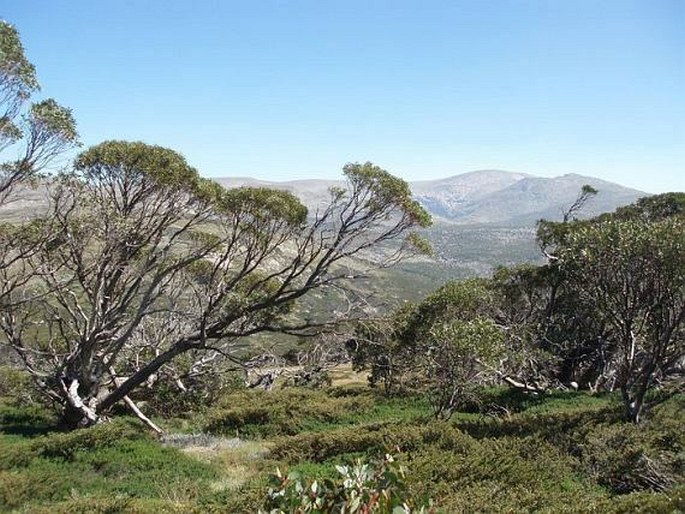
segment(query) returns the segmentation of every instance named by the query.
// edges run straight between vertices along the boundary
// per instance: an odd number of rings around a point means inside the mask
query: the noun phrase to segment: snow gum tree
[[[59,177],[54,186],[50,212],[34,225],[50,225],[49,238],[40,227],[35,233],[42,241],[39,251],[29,254],[15,272],[32,276],[25,286],[15,291],[1,325],[5,340],[46,394],[62,407],[65,425],[75,427],[97,424],[114,404],[122,400],[140,414],[128,395],[183,354],[238,358],[232,353],[239,340],[264,331],[305,331],[313,324],[291,315],[296,301],[313,290],[322,290],[352,279],[340,264],[353,257],[369,267],[390,265],[424,244],[411,230],[431,224],[429,215],[413,200],[406,183],[371,163],[345,165],[347,187],[332,189],[329,203],[313,215],[290,193],[262,188],[226,189],[201,177],[180,155],[168,149],[136,142],[108,141],[86,150],[77,158],[73,171]]]
[[[23,192],[36,186],[59,156],[78,145],[78,138],[73,117],[70,110],[61,106],[54,99],[45,99],[31,103],[31,99],[40,90],[35,68],[27,58],[17,30],[7,22],[0,20],[0,208],[3,215],[21,198]],[[32,275],[25,259],[38,252],[47,237],[37,237],[38,231],[43,231],[42,235],[47,236],[48,223],[37,224],[15,219],[13,224],[0,219],[0,319],[4,319],[5,314],[17,291],[25,288]],[[0,347],[0,358],[4,360],[8,357]]]
[[[602,320],[609,329],[605,336],[615,349],[617,387],[621,390],[627,419],[638,423],[643,409],[646,393],[660,381],[677,372],[685,355],[685,230],[683,218],[675,216],[656,221],[611,219],[601,222],[579,225],[570,232],[563,246],[558,250],[559,266],[565,273],[567,284],[581,303],[593,309],[594,316]]]

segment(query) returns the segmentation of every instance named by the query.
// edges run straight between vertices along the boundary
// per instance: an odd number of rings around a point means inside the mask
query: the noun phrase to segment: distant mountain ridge
[[[573,174],[550,178],[498,170],[477,170],[442,179],[410,182],[410,186],[415,197],[437,220],[452,224],[467,225],[529,226],[542,218],[553,220],[560,219],[563,213],[575,200],[583,185],[588,184],[598,190],[598,194],[589,202],[581,214],[585,217],[593,216],[633,202],[647,193],[596,178]],[[225,187],[256,186],[270,187],[287,190],[298,196],[311,211],[328,202],[328,189],[334,185],[342,185],[342,181],[312,179],[281,182],[273,182],[247,178],[214,178]]]
[[[558,220],[576,198],[584,184],[589,184],[599,191],[590,201],[580,214],[583,218],[614,210],[620,206],[627,205],[648,194],[640,191],[592,177],[571,174],[550,178],[498,170],[479,170],[436,180],[418,181],[409,183],[415,198],[429,211],[436,221],[456,225],[523,227],[532,227],[538,219]],[[330,186],[343,186],[343,181],[316,179],[275,182],[245,177],[212,179],[225,187],[258,186],[288,190],[297,196],[312,212],[328,203]],[[45,205],[47,200],[47,191],[43,187],[36,189],[26,189],[19,191],[17,200],[0,208],[0,217],[6,219],[19,219]]]

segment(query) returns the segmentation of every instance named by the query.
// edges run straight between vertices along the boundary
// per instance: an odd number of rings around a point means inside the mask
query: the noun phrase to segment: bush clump
[[[245,391],[225,396],[220,403],[208,413],[205,428],[207,432],[220,434],[264,437],[296,434],[310,425],[342,422],[373,408],[374,399],[371,393],[349,396],[334,396],[325,391],[296,388],[288,388],[274,391]]]
[[[44,399],[28,372],[8,365],[0,365],[0,398],[5,405],[16,406],[39,405]]]
[[[307,461],[320,463],[339,455],[364,452],[372,454],[379,454],[397,449],[403,452],[410,452],[425,444],[432,444],[445,449],[469,447],[472,438],[445,422],[434,421],[428,424],[397,422],[376,423],[340,428],[322,433],[304,433],[294,436],[277,439],[271,451],[272,457],[291,463]]]

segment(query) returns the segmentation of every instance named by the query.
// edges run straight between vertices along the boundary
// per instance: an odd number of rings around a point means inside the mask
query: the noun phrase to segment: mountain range
[[[647,193],[592,177],[571,174],[550,178],[498,170],[480,170],[461,174],[444,179],[410,182],[410,186],[415,198],[432,214],[436,221],[459,225],[491,225],[521,227],[531,226],[541,218],[556,220],[561,218],[564,212],[574,201],[585,184],[593,186],[598,192],[588,203],[581,215],[586,217],[593,216],[633,202]],[[282,182],[265,181],[249,178],[216,178],[215,180],[226,187],[255,186],[271,187],[291,191],[313,212],[328,201],[328,188],[345,184],[341,181],[311,179]]]
[[[435,180],[409,182],[410,187],[414,196],[431,214],[437,223],[447,223],[452,225],[520,227],[531,227],[541,218],[556,220],[561,218],[563,213],[574,201],[585,184],[589,184],[598,191],[582,211],[581,216],[590,217],[633,202],[647,193],[592,177],[571,174],[550,178],[498,170],[479,170]],[[288,190],[294,194],[313,212],[325,205],[330,199],[329,190],[331,186],[345,186],[343,181],[313,179],[278,182],[260,180],[252,178],[215,178],[223,187],[258,186]],[[4,219],[19,217],[45,203],[45,191],[40,188],[36,190],[27,189],[21,192],[15,201],[0,208]]]
[[[434,258],[403,262],[400,266],[386,270],[375,280],[366,284],[369,296],[378,296],[386,300],[415,300],[421,298],[449,279],[489,275],[496,266],[544,261],[535,240],[535,222],[541,218],[558,220],[577,197],[583,185],[589,184],[598,191],[581,212],[581,217],[593,216],[633,202],[646,193],[595,178],[573,174],[550,178],[498,170],[480,170],[436,180],[411,182],[410,186],[415,198],[432,214],[435,224],[423,234],[431,242],[434,249]],[[256,186],[269,187],[292,191],[312,212],[328,203],[330,186],[344,186],[343,181],[325,180],[298,180],[283,182],[273,182],[247,178],[215,178],[224,187]],[[20,190],[15,201],[0,207],[0,221],[21,220],[42,209],[46,201],[45,188]]]

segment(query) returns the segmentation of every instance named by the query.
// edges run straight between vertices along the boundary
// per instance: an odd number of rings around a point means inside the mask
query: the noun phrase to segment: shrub
[[[136,427],[123,420],[115,422],[101,425],[86,430],[82,430],[66,433],[53,433],[28,440],[0,440],[0,470],[6,470],[28,466],[34,458],[58,459],[71,462],[78,451],[90,451],[119,444],[121,440],[147,438],[147,436]]]
[[[44,399],[34,382],[26,371],[6,365],[0,365],[0,396],[5,404],[16,406],[22,406],[38,404]]]
[[[0,430],[2,433],[29,436],[43,434],[55,429],[57,421],[54,414],[44,408],[36,406],[28,406],[20,407],[16,406],[0,405]]]
[[[456,423],[458,427],[476,438],[496,438],[508,436],[536,436],[563,450],[574,452],[579,439],[583,440],[586,433],[594,429],[597,424],[604,423],[614,423],[622,419],[620,408],[600,404],[591,406],[580,406],[554,412],[525,412],[514,415],[507,419],[482,418],[478,420],[461,420]]]
[[[267,391],[245,391],[224,397],[220,403],[208,413],[205,430],[212,433],[265,437],[279,435],[292,435],[301,431],[310,423],[336,423],[369,410],[374,406],[374,399],[370,393],[351,396],[334,396],[325,391],[313,390],[301,388],[288,388],[283,390]]]
[[[655,491],[664,491],[676,484],[678,472],[682,475],[682,455],[676,456],[678,448],[659,448],[652,442],[649,431],[629,423],[616,425],[599,426],[588,436],[586,441],[582,446],[582,458],[584,469],[600,484],[607,487],[612,491],[621,494],[648,489]]]
[[[156,382],[152,388],[138,392],[136,397],[145,401],[146,411],[150,414],[167,418],[174,417],[186,417],[204,411],[217,403],[221,397],[236,391],[244,387],[242,379],[237,373],[222,372],[210,372],[185,383],[187,391],[181,391],[175,383],[169,378]]]
[[[139,514],[155,514],[159,513],[172,514],[184,514],[205,512],[193,505],[164,500],[151,500],[122,497],[95,497],[72,498],[66,501],[53,503],[40,507],[32,507],[31,512],[35,514],[112,514],[116,513]]]
[[[604,512],[616,514],[671,514],[685,512],[685,488],[680,487],[666,493],[656,494],[648,491],[635,493],[612,498],[603,502],[598,502],[595,512]]]
[[[164,447],[122,421],[69,433],[55,433],[27,440],[14,437],[0,438],[0,510],[31,506],[30,510],[44,502],[59,503],[59,507],[55,506],[54,512],[139,512],[187,512],[191,509],[169,509],[172,504],[191,504],[198,501],[211,482],[217,479],[217,472],[209,465],[184,455],[176,449]],[[135,501],[130,508],[122,498],[140,498],[169,500],[169,504],[160,501],[160,509],[142,507]]]
[[[386,455],[383,459],[373,464],[367,464],[358,459],[354,465],[345,465],[335,466],[340,475],[337,480],[327,479],[320,481],[308,481],[295,474],[284,476],[279,470],[271,477],[272,485],[268,492],[265,507],[270,514],[282,514],[291,512],[308,513],[344,512],[351,514],[359,513],[396,514],[422,513],[427,512],[427,505],[420,505],[414,510],[414,503],[405,484],[406,469],[397,465],[393,457]]]
[[[402,422],[387,422],[361,425],[336,429],[321,433],[305,433],[294,436],[277,439],[271,451],[272,457],[292,463],[307,461],[322,462],[339,455],[364,452],[372,454],[381,454],[398,448],[404,452],[410,452],[425,444],[434,444],[444,448],[464,447],[470,444],[471,438],[457,430],[445,422],[435,422],[420,425]]]

